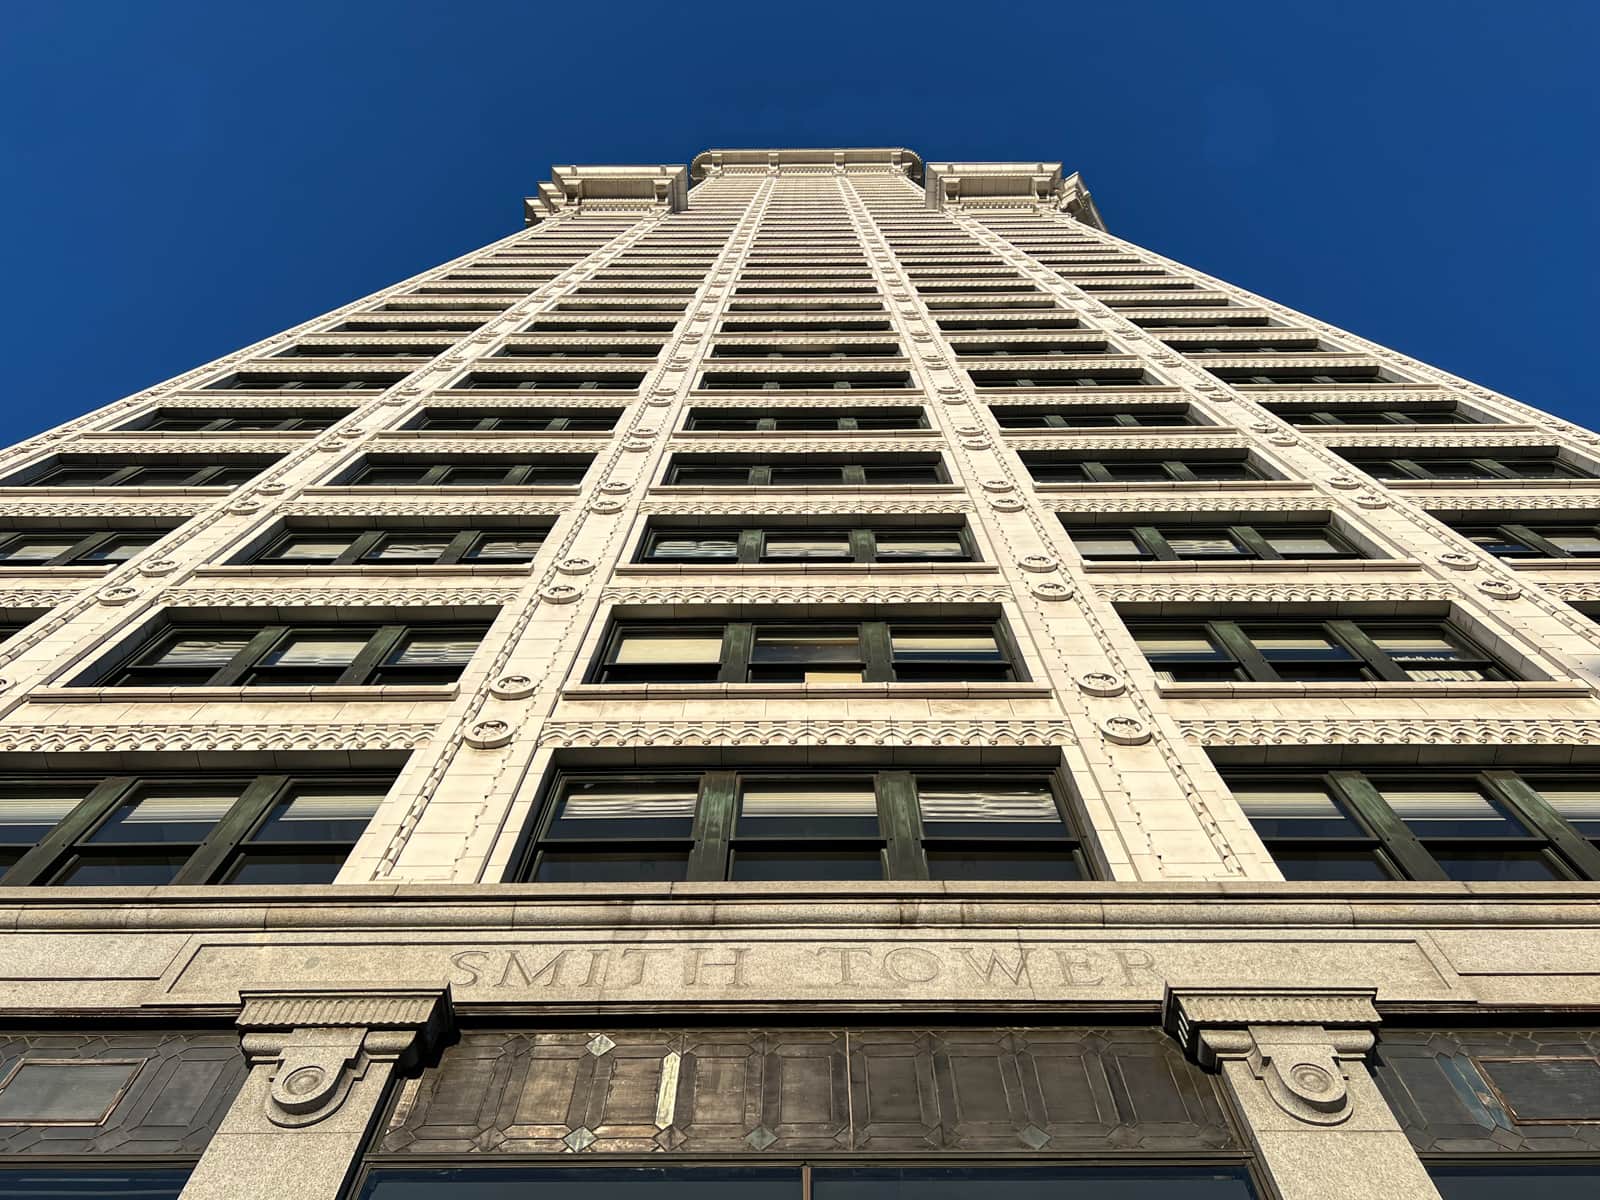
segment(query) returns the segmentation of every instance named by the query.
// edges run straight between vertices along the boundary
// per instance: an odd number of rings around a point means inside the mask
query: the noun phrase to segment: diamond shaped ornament
[[[594,1143],[597,1139],[597,1135],[586,1127],[580,1127],[567,1134],[563,1139],[564,1144],[573,1152],[580,1152]]]
[[[778,1140],[777,1135],[764,1126],[760,1126],[754,1130],[745,1137],[744,1141],[754,1149],[759,1151],[767,1149]]]
[[[1049,1135],[1031,1124],[1019,1131],[1019,1138],[1029,1147],[1034,1150],[1042,1149],[1049,1141]]]
[[[598,1034],[587,1043],[587,1048],[591,1054],[597,1057],[602,1056],[615,1047],[616,1043],[605,1034]]]

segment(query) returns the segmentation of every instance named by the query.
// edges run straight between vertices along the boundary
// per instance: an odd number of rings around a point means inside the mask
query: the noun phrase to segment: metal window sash
[[[1325,777],[1335,794],[1379,840],[1384,850],[1408,878],[1424,881],[1445,881],[1448,877],[1410,829],[1386,802],[1379,791],[1363,773],[1358,771],[1331,771]]]
[[[1180,561],[1180,556],[1173,548],[1165,535],[1157,526],[1132,526],[1129,530],[1135,540],[1145,547],[1149,555],[1160,561]]]
[[[865,472],[865,465],[860,463],[854,463],[841,465],[841,481],[844,486],[864,486],[867,482]]]
[[[136,463],[112,470],[101,479],[100,483],[94,486],[122,486],[126,484],[138,474],[145,470],[149,464],[142,464]],[[65,464],[55,464],[60,467]]]
[[[483,531],[472,529],[463,529],[455,534],[448,544],[440,553],[435,562],[440,565],[456,565],[462,561],[482,535]]]
[[[101,781],[36,844],[22,855],[0,878],[5,886],[28,886],[44,882],[60,861],[78,842],[90,834],[100,823],[126,796],[138,780],[132,776],[112,776]]]
[[[1081,469],[1088,480],[1094,482],[1115,482],[1111,474],[1102,462],[1095,460],[1083,460],[1077,464]]]
[[[1481,776],[1491,793],[1528,827],[1547,840],[1557,852],[1580,877],[1593,880],[1600,879],[1600,849],[1553,808],[1533,786],[1514,770],[1485,770]]]
[[[1548,557],[1567,558],[1578,557],[1545,538],[1525,524],[1507,524],[1498,528],[1511,535],[1514,540],[1519,541]]]
[[[1260,682],[1280,682],[1280,677],[1267,659],[1234,621],[1214,620],[1199,626],[1209,633],[1214,643],[1220,642],[1223,653],[1232,659],[1232,665],[1242,671],[1247,681]]]
[[[390,624],[381,626],[369,639],[366,646],[358,653],[336,682],[342,686],[365,684],[408,631],[406,625]]]
[[[742,529],[737,533],[736,562],[743,564],[756,564],[761,562],[763,554],[765,536],[767,531],[761,528]]]
[[[870,563],[877,560],[876,530],[868,528],[854,528],[847,531],[851,561],[858,563]]]
[[[214,882],[239,845],[265,815],[271,806],[288,787],[290,777],[283,775],[262,775],[255,778],[246,787],[240,797],[216,823],[171,881],[171,885],[196,885]]]
[[[753,649],[753,626],[751,622],[728,622],[724,627],[722,648],[717,682],[726,683],[743,683],[749,680],[751,654]]]
[[[1354,654],[1374,672],[1379,680],[1389,682],[1408,682],[1411,678],[1408,672],[1378,646],[1359,624],[1352,620],[1331,620],[1323,623],[1324,627],[1333,638]]]
[[[749,467],[748,484],[752,486],[772,486],[772,466],[768,464],[754,464]]]
[[[1524,478],[1522,472],[1513,469],[1500,460],[1489,458],[1472,458],[1472,462],[1488,472],[1491,477],[1504,478]]]
[[[334,565],[354,565],[364,560],[367,554],[372,552],[390,531],[378,529],[358,533],[349,546],[335,558]]]
[[[865,621],[858,624],[858,636],[863,666],[863,680],[867,682],[891,682],[896,679],[888,623],[884,621]]]
[[[417,483],[422,486],[435,486],[443,484],[453,471],[453,467],[449,464],[437,464],[424,470]]]
[[[101,546],[111,541],[121,531],[101,531],[86,534],[67,551],[47,561],[44,565],[49,566],[71,565]]]
[[[922,842],[922,830],[914,776],[910,771],[879,771],[874,777],[880,827],[883,836],[886,877],[890,879],[927,880],[929,874]]]
[[[1227,525],[1229,535],[1255,558],[1270,561],[1282,561],[1284,557],[1255,527],[1248,525]]]
[[[727,878],[733,829],[738,793],[738,774],[733,771],[707,771],[701,776],[700,789],[690,835],[692,842],[686,876],[689,881],[721,881]]]
[[[525,464],[515,464],[505,468],[500,483],[504,485],[522,485],[528,483],[534,468],[532,463]]]
[[[256,632],[251,638],[230,660],[226,665],[216,671],[204,686],[240,686],[244,676],[259,664],[264,657],[284,638],[290,633],[291,627],[284,625],[267,625]],[[167,632],[181,631],[184,627],[180,625],[169,625]],[[131,663],[129,665],[153,665]]]

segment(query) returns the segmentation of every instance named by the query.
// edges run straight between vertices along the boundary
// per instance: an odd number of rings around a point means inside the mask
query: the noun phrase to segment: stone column
[[[1165,1026],[1203,1068],[1219,1072],[1262,1167],[1285,1200],[1440,1200],[1435,1188],[1368,1071],[1365,1063],[1379,1021],[1371,989],[1322,989],[1200,988],[1169,990],[1165,1002]]]
[[[183,1200],[338,1200],[353,1172],[395,1074],[435,1046],[452,1019],[448,989],[323,988],[314,990],[242,991],[243,1007],[238,1023],[251,1072],[181,1195]]]

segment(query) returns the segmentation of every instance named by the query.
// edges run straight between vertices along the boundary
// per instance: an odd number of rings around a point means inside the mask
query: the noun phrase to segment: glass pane
[[[1299,661],[1309,660],[1338,662],[1353,659],[1353,655],[1329,635],[1316,627],[1290,630],[1266,628],[1245,625],[1240,627],[1260,653],[1270,661],[1282,660]]]
[[[324,788],[296,787],[294,794],[274,805],[266,820],[251,840],[262,842],[338,841],[352,843],[359,838],[382,801],[384,792],[332,787]]]
[[[959,533],[954,531],[921,533],[880,532],[875,535],[877,559],[881,561],[966,560],[968,555]]]
[[[1273,847],[1273,857],[1285,879],[1293,881],[1354,881],[1387,880],[1395,877],[1374,850],[1350,850],[1288,849]]]
[[[1236,557],[1246,556],[1246,552],[1239,547],[1228,534],[1222,531],[1182,531],[1169,529],[1162,531],[1173,551],[1181,558]]]
[[[930,630],[891,625],[890,636],[893,656],[897,662],[999,662],[1004,660],[993,630],[986,627],[970,630]]]
[[[652,544],[649,557],[653,559],[687,560],[692,561],[734,561],[737,557],[737,538],[733,536],[707,537],[659,537]]]
[[[757,851],[740,848],[734,851],[730,876],[733,880],[797,880],[816,881],[839,880],[876,880],[884,877],[880,854],[875,851]]]
[[[130,558],[140,550],[152,544],[158,535],[129,534],[111,539],[101,543],[93,549],[81,555],[81,561],[88,563],[120,563]]]
[[[663,1167],[534,1167],[518,1165],[506,1168],[472,1166],[435,1168],[377,1169],[370,1174],[357,1200],[436,1200],[446,1194],[453,1200],[801,1200],[800,1168]]]
[[[760,626],[756,629],[751,658],[752,664],[851,664],[861,662],[860,635],[854,626],[824,627],[784,627]],[[859,670],[840,672],[844,678],[859,678]],[[806,678],[813,678],[808,672]]]
[[[139,853],[121,854],[113,858],[74,858],[50,881],[52,885],[72,886],[157,886],[170,883],[190,856],[187,852],[172,854]]]
[[[546,837],[581,839],[687,837],[691,831],[699,790],[699,780],[693,777],[658,780],[566,780]]]
[[[1270,530],[1260,530],[1261,535],[1265,541],[1286,558],[1313,556],[1324,556],[1344,552],[1329,535],[1310,532],[1274,532]]]
[[[1373,629],[1366,631],[1377,646],[1393,658],[1426,658],[1449,659],[1461,657],[1461,650],[1457,643],[1438,628],[1421,627],[1402,629]]]
[[[470,559],[490,558],[499,559],[531,560],[542,546],[543,538],[537,535],[518,536],[506,535],[502,536],[489,536],[482,539],[464,556]]]
[[[980,1196],[990,1200],[1236,1200],[1249,1200],[1255,1195],[1244,1168],[1140,1167],[952,1167],[881,1167],[817,1168],[813,1175],[813,1200],[972,1200]]]
[[[1319,787],[1272,786],[1237,787],[1231,789],[1255,829],[1264,839],[1314,837],[1365,837],[1366,832],[1336,801],[1327,791]]]
[[[687,879],[688,859],[687,853],[652,851],[633,853],[585,853],[547,850],[541,854],[534,878],[537,882],[571,883],[584,882],[679,882]]]
[[[1537,790],[1551,807],[1587,837],[1600,839],[1600,786],[1585,786],[1575,783],[1536,783]]]
[[[737,832],[741,837],[768,835],[799,837],[877,836],[879,831],[877,805],[872,779],[858,778],[803,784],[772,780],[743,780],[740,789]]]
[[[1527,830],[1477,789],[1466,787],[1434,789],[1399,785],[1381,785],[1379,789],[1384,799],[1419,839],[1471,837],[1527,837]]]
[[[1203,662],[1227,660],[1227,656],[1215,646],[1203,632],[1190,632],[1182,630],[1139,630],[1134,633],[1140,649],[1150,658],[1160,657],[1166,663],[1174,660]]]
[[[228,664],[249,642],[248,634],[211,636],[178,636],[159,649],[155,657],[145,661],[157,666],[175,669],[218,669]]]
[[[1199,480],[1222,480],[1256,478],[1260,474],[1245,460],[1199,460],[1186,463],[1192,474]]]
[[[1470,1166],[1431,1166],[1429,1173],[1443,1200],[1500,1200],[1513,1195],[1536,1197],[1540,1200],[1588,1200],[1600,1192],[1600,1165],[1552,1165],[1495,1161],[1476,1163]]]
[[[1541,552],[1524,543],[1498,530],[1462,531],[1468,538],[1481,548],[1492,554],[1504,557],[1527,556],[1540,556]]]
[[[1576,555],[1600,555],[1600,537],[1591,532],[1557,532],[1539,531],[1549,541],[1569,553]]]
[[[465,631],[413,631],[405,636],[398,647],[390,653],[386,661],[391,664],[413,666],[458,666],[467,662],[475,652],[481,640],[482,632],[477,630]]]
[[[722,644],[721,632],[714,634],[625,633],[618,641],[612,660],[616,664],[637,665],[670,664],[685,663],[715,665],[720,661]]]
[[[347,851],[334,852],[265,855],[242,852],[221,882],[228,884],[325,884],[334,882],[347,856]]]
[[[209,792],[147,790],[116,808],[111,815],[87,840],[93,843],[198,843],[239,798],[241,787]]]
[[[1072,537],[1076,547],[1083,556],[1090,559],[1109,558],[1136,558],[1145,557],[1146,553],[1138,541],[1130,534],[1103,533],[1072,533]]]
[[[366,553],[365,558],[374,561],[398,561],[435,562],[448,546],[451,539],[447,536],[423,537],[392,535],[382,539],[378,545]]]
[[[1563,878],[1542,853],[1532,850],[1463,851],[1434,849],[1433,856],[1450,879],[1460,881],[1535,881]]]
[[[81,792],[53,795],[0,795],[0,845],[31,845],[46,834],[82,800]]]
[[[123,1168],[101,1169],[14,1167],[0,1169],[0,1194],[12,1200],[123,1200],[130,1197],[140,1200],[176,1200],[190,1174],[190,1168]]]
[[[0,561],[17,565],[37,564],[66,553],[84,536],[83,534],[54,536],[42,535],[25,535],[12,540],[0,549]]]
[[[965,779],[918,779],[917,794],[923,827],[929,836],[948,837],[956,836],[1061,837],[1067,834],[1056,799],[1048,783],[1042,779],[1012,782]]]
[[[851,556],[848,534],[834,531],[811,533],[769,533],[764,536],[763,557],[772,560],[848,560]]]
[[[1084,878],[1074,857],[1067,852],[1048,854],[979,849],[954,850],[929,848],[926,855],[930,878],[937,880],[1073,880]]]
[[[370,634],[363,632],[354,634],[333,632],[319,633],[297,633],[291,634],[263,658],[262,666],[339,669],[349,666],[370,641]]]

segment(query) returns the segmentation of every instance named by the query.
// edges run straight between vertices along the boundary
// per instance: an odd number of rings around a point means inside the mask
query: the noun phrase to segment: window
[[[1079,840],[1049,775],[1038,772],[985,771],[981,776],[935,771],[810,770],[779,772],[574,773],[558,775],[545,804],[520,877],[539,882],[712,880],[1040,879],[1069,880],[1091,877]]]
[[[1385,408],[1375,405],[1351,405],[1302,408],[1280,405],[1265,405],[1268,410],[1297,425],[1443,425],[1481,423],[1481,419],[1470,415],[1452,402],[1438,405],[1403,408]]]
[[[1093,428],[1185,426],[1199,423],[1187,407],[1151,407],[1128,411],[1115,411],[1084,409],[1051,409],[1007,405],[990,407],[1001,429]]]
[[[913,386],[912,378],[908,372],[857,372],[834,371],[778,374],[757,374],[752,372],[706,371],[696,386],[701,390],[842,390],[865,389],[907,389]]]
[[[671,457],[663,483],[684,486],[886,486],[948,483],[948,478],[939,455],[866,454],[853,461],[840,461],[823,454],[756,456],[676,454]]]
[[[406,427],[427,430],[552,432],[611,431],[622,410],[613,408],[579,409],[453,409],[435,408],[425,410]]]
[[[487,455],[478,455],[441,461],[437,457],[422,461],[379,455],[366,458],[340,482],[349,486],[374,487],[441,486],[456,487],[523,486],[575,486],[580,483],[592,459],[592,455],[539,455],[519,460]]]
[[[352,374],[343,371],[297,375],[261,372],[240,372],[207,385],[207,390],[287,391],[292,390],[336,391],[380,391],[404,379],[409,372],[400,371],[361,372]]]
[[[697,1165],[651,1166],[484,1166],[374,1167],[357,1200],[403,1200],[447,1192],[460,1200],[514,1200],[536,1196],[543,1200],[905,1200],[913,1196],[928,1200],[967,1200],[980,1194],[998,1200],[1038,1200],[1056,1196],[1095,1200],[1252,1200],[1256,1195],[1246,1168],[1234,1166],[1029,1166],[1006,1164],[948,1166],[856,1166],[840,1165],[745,1167]],[[1579,1196],[1575,1190],[1540,1194],[1558,1200]],[[1447,1193],[1473,1200],[1490,1192]]]
[[[81,1166],[0,1166],[0,1193],[15,1200],[124,1200],[130,1196],[142,1200],[177,1200],[191,1173],[191,1167],[127,1167],[90,1165]]]
[[[929,427],[923,409],[916,408],[821,409],[817,408],[741,409],[692,408],[684,428],[691,430],[806,432],[810,431],[885,430],[925,429]]]
[[[643,372],[606,374],[558,373],[535,373],[505,372],[474,372],[452,384],[453,388],[486,390],[605,391],[630,391],[636,389],[644,379]]]
[[[455,682],[487,631],[487,624],[251,624],[207,625],[175,622],[161,625],[125,657],[109,665],[102,664],[74,681],[74,686],[125,687],[251,687],[324,685],[357,686],[436,684]]]
[[[1345,620],[1300,621],[1216,620],[1196,622],[1132,619],[1126,621],[1162,683],[1232,680],[1257,682],[1306,681],[1466,682],[1517,678],[1452,626],[1439,621]]]
[[[146,457],[131,464],[127,458],[78,455],[61,455],[38,467],[23,471],[0,482],[0,486],[55,487],[234,487],[249,481],[276,460],[275,456],[217,455],[154,458]]]
[[[1454,530],[1490,553],[1502,558],[1583,558],[1600,557],[1600,525],[1588,522],[1536,522],[1492,525],[1454,525]]]
[[[1003,626],[995,621],[922,622],[907,620],[839,622],[763,620],[698,625],[622,621],[614,623],[590,683],[836,683],[934,681],[1009,681],[1019,677]]]
[[[233,410],[176,408],[156,410],[119,427],[123,429],[174,432],[264,432],[324,430],[353,410],[347,408],[304,410],[278,409],[253,410],[245,409]]]
[[[1350,771],[1277,775],[1245,772],[1226,775],[1231,789],[1287,879],[1313,880],[1448,879],[1467,881],[1600,879],[1600,802],[1600,787],[1590,778],[1515,771],[1392,773]]]
[[[6,885],[133,886],[226,883],[331,883],[393,782],[393,775],[247,775],[219,775],[76,777],[67,775],[0,777],[0,883]]]
[[[987,388],[1127,387],[1157,384],[1157,380],[1136,367],[1127,368],[1087,367],[1075,370],[1046,367],[1030,368],[999,370],[972,370],[968,373],[976,387]]]
[[[1554,450],[1541,454],[1501,454],[1490,456],[1460,457],[1433,456],[1395,457],[1376,457],[1354,454],[1343,455],[1354,467],[1383,480],[1437,480],[1524,479],[1592,477],[1593,472],[1561,460]]]
[[[536,528],[472,529],[453,531],[446,529],[403,529],[349,530],[289,527],[247,560],[262,564],[307,565],[404,565],[519,564],[531,561],[542,544],[548,530]]]
[[[814,528],[809,526],[762,528],[651,527],[643,540],[638,561],[687,564],[704,563],[897,563],[960,562],[977,560],[965,526],[928,527],[920,526],[857,528]]]
[[[1168,460],[1146,457],[1123,457],[1098,460],[1057,455],[1024,453],[1022,459],[1037,483],[1179,482],[1262,479],[1267,477],[1242,453],[1230,456],[1193,457],[1181,460]]]
[[[164,536],[168,530],[102,530],[67,529],[44,531],[23,530],[0,534],[0,567],[110,566],[124,561]]]
[[[1067,527],[1077,549],[1088,561],[1140,560],[1229,560],[1345,559],[1365,557],[1328,525],[1253,525],[1202,526],[1178,524],[1161,526],[1096,526],[1084,528]]]

